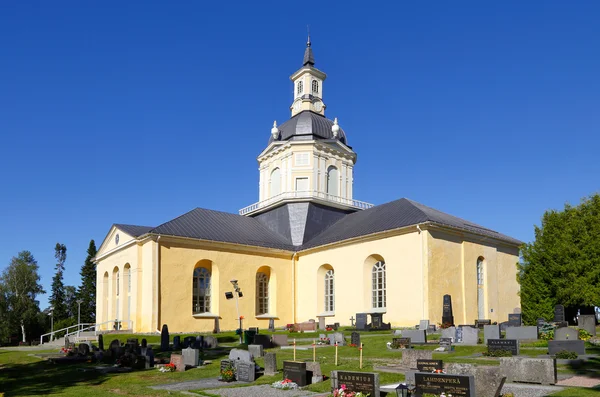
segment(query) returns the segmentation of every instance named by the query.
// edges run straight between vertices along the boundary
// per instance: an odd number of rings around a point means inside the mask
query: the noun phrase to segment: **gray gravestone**
[[[144,337],[141,342],[141,347],[143,348],[147,348],[147,341]]]
[[[418,329],[427,331],[429,327],[429,320],[420,320],[419,327]]]
[[[565,320],[565,310],[563,305],[556,305],[554,311],[554,322],[564,322]]]
[[[428,350],[404,349],[406,350],[402,350],[402,354],[401,365],[406,368],[410,368],[415,369],[417,368],[417,360],[431,360],[433,359],[432,355],[434,351]]]
[[[254,362],[254,360],[253,356],[249,351],[240,349],[235,349],[235,348],[230,351],[229,358],[229,360],[235,362],[239,361]]]
[[[585,342],[581,340],[552,340],[548,342],[548,354],[552,356],[561,351],[567,351],[576,353],[578,355],[585,355]]]
[[[256,379],[256,375],[255,366],[254,362],[240,361],[235,362],[236,376],[236,380],[243,382],[252,382]]]
[[[554,334],[554,340],[558,341],[567,340],[578,340],[578,334],[579,334],[577,329],[570,327],[561,327],[563,328],[559,328],[555,329]]]
[[[199,350],[188,347],[187,349],[183,349],[182,352],[183,359],[184,363],[184,365],[193,367],[197,367],[199,364]]]
[[[593,336],[597,335],[596,334],[596,319],[594,315],[580,315],[578,318],[578,327],[585,330]]]
[[[468,326],[464,327],[459,327],[459,328],[462,332],[462,340],[459,342],[466,345],[476,345],[478,342],[478,330],[479,329]]]
[[[175,335],[173,339],[173,349],[176,350],[180,350],[182,349],[180,336],[179,335]]]
[[[275,319],[271,318],[269,320],[269,328],[268,326],[269,331],[274,332],[275,330],[274,320]]]
[[[284,346],[288,346],[288,335],[284,335],[276,334],[274,336],[273,334],[271,340],[273,345],[279,347]]]
[[[452,306],[451,295],[447,294],[443,296],[443,306],[442,321],[442,325],[454,325],[454,320]]]
[[[380,386],[379,373],[359,372],[335,371],[331,371],[331,387],[334,389],[338,389],[345,384],[347,389],[356,392],[360,392],[371,397],[380,397]]]
[[[218,341],[216,337],[212,336],[205,336],[203,342],[204,346],[202,347],[209,349],[213,349],[218,347]]]
[[[357,313],[356,316],[356,329],[359,330],[366,330],[367,328],[367,313]]]
[[[507,377],[507,381],[510,382],[536,383],[546,385],[552,385],[556,383],[557,379],[556,360],[545,358],[534,358],[500,357],[500,373]]]
[[[423,344],[427,343],[427,334],[425,330],[402,330],[402,337],[409,338],[411,339],[411,343],[416,344]]]
[[[248,345],[248,350],[252,355],[254,357],[263,357],[264,353],[263,346],[259,344],[254,344],[256,345]]]
[[[448,352],[454,350],[452,344],[452,338],[440,338],[439,342],[439,346],[438,351]]]
[[[352,332],[351,335],[351,344],[356,345],[354,346],[360,347],[361,342],[361,338],[359,333],[357,332]]]
[[[319,362],[306,362],[306,370],[308,371],[312,378],[312,384],[318,383],[323,381],[323,376]]]
[[[529,340],[536,340],[538,337],[538,330],[537,326],[530,326],[510,327],[510,326],[506,328],[506,339]]]
[[[340,332],[334,332],[334,333],[330,335],[330,344],[335,346],[336,342],[338,346],[343,346],[345,345],[345,341],[344,334]]]
[[[160,347],[161,351],[168,351],[170,347],[169,346],[169,334],[168,327],[165,323],[162,327],[161,334],[161,343]]]
[[[320,316],[319,318],[318,316],[318,324],[319,330],[325,330],[326,326],[325,321],[325,317]]]
[[[456,341],[456,327],[449,327],[441,330],[441,338],[451,338],[453,343],[457,342]]]
[[[500,329],[499,325],[484,325],[484,344],[487,344],[488,339],[500,339]]]
[[[267,352],[264,356],[264,374],[268,376],[277,374],[277,365],[276,354]]]
[[[520,348],[519,341],[514,339],[501,339],[488,339],[487,342],[488,352],[496,351],[501,350],[510,351],[512,355],[519,355]]]
[[[477,367],[471,364],[465,364],[451,363],[446,366],[446,373],[450,374],[465,375],[473,375],[475,382],[475,395],[478,397],[496,397],[500,396],[501,391],[507,377],[501,375],[497,369],[498,368],[486,367]]]

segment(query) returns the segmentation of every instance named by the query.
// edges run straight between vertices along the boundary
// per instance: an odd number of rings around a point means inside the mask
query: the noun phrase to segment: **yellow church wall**
[[[364,240],[349,244],[299,255],[297,263],[297,315],[296,320],[300,322],[314,319],[323,314],[328,316],[326,323],[350,324],[350,318],[361,312],[385,311],[384,321],[391,322],[393,326],[411,326],[419,322],[423,317],[424,310],[421,244],[421,237],[413,227],[413,232],[400,235],[387,235],[387,237],[369,241]],[[378,259],[383,259],[386,265],[386,296],[387,306],[385,310],[372,308],[371,293],[371,268]],[[333,268],[335,277],[335,313],[324,313],[324,275],[327,268]]]
[[[512,247],[499,247],[497,254],[498,270],[498,283],[503,286],[503,290],[499,294],[499,302],[501,303],[498,307],[498,322],[508,321],[508,313],[513,313],[515,308],[521,308],[519,293],[520,286],[516,279],[517,271],[516,265],[519,260],[519,253],[518,248]]]
[[[171,332],[211,332],[214,327],[214,316],[220,317],[220,330],[232,330],[238,327],[235,299],[227,300],[223,294],[233,290],[230,280],[237,279],[244,296],[239,299],[240,313],[244,317],[243,328],[255,326],[262,328],[268,328],[268,316],[256,317],[256,274],[259,269],[268,266],[271,274],[269,285],[270,300],[269,305],[269,315],[275,317],[275,326],[281,326],[292,322],[291,276],[291,254],[268,254],[258,251],[244,251],[216,244],[212,245],[160,240],[160,259],[161,264],[160,277],[160,324],[167,324]],[[192,315],[192,284],[194,268],[198,266],[211,268],[211,314]]]

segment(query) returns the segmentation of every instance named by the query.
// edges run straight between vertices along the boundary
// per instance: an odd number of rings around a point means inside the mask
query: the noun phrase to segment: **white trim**
[[[258,319],[276,319],[279,317],[275,314],[265,313],[267,314],[256,315],[255,318]]]
[[[324,312],[320,314],[319,314],[315,317],[334,317],[335,315],[335,311],[333,312]]]
[[[208,312],[207,313],[203,313],[193,314],[192,316],[195,318],[220,318],[220,315]]]

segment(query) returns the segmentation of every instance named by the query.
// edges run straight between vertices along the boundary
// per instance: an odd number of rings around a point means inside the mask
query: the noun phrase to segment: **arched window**
[[[334,287],[334,270],[328,270],[325,274],[324,284],[325,286],[325,293],[324,297],[325,305],[325,312],[335,312]]]
[[[483,264],[484,260],[481,256],[477,261],[477,284],[478,286],[482,286],[484,283],[484,279]]]
[[[318,94],[319,92],[319,82],[317,80],[313,80],[312,83],[312,92]]]
[[[256,276],[256,314],[258,315],[267,314],[269,311],[269,279],[266,273],[259,272]]]
[[[209,271],[205,268],[199,267],[194,270],[193,277],[193,314],[207,313],[210,312],[210,296],[211,276]]]
[[[303,92],[303,81],[298,81],[297,86],[297,95],[301,95]]]
[[[278,196],[281,192],[281,180],[280,169],[276,168],[272,171],[271,176],[271,182],[270,180],[271,186],[271,192],[270,197]]]
[[[372,267],[372,308],[386,308],[386,275],[385,262],[379,261]]]
[[[120,292],[120,271],[117,270],[116,275],[116,296],[119,296]]]
[[[338,190],[339,182],[339,175],[338,170],[335,166],[330,166],[327,171],[327,194],[329,194],[335,196],[339,196],[339,188]]]

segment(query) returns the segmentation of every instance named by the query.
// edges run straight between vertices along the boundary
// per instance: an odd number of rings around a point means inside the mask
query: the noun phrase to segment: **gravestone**
[[[100,351],[104,351],[104,343],[102,334],[99,334],[98,337],[98,343],[99,349]]]
[[[476,397],[474,375],[461,375],[439,374],[434,374],[417,372],[415,375],[415,380],[416,394],[421,395],[427,393],[437,395],[444,393],[447,395],[450,394],[454,397]]]
[[[452,306],[451,295],[447,294],[443,296],[443,302],[442,323],[444,325],[448,324],[450,325],[454,325],[454,320]]]
[[[367,330],[367,313],[357,313],[356,316],[356,329],[359,330]]]
[[[204,336],[200,335],[199,334],[196,338],[193,348],[198,349],[203,349],[204,347]]]
[[[194,336],[188,336],[183,339],[183,348],[186,349],[194,346],[196,339]]]
[[[220,325],[219,318],[215,316],[214,321],[213,334],[217,334],[220,333]]]
[[[565,310],[563,305],[556,305],[554,311],[554,322],[564,322],[565,320]]]
[[[536,322],[536,323],[538,327],[539,328],[543,327],[546,323],[546,320],[542,318],[538,318]]]
[[[484,344],[487,344],[488,339],[500,339],[500,329],[499,325],[485,325],[484,328]]]
[[[561,327],[563,328],[559,328],[555,329],[554,334],[554,340],[558,341],[571,340],[578,340],[578,330],[574,328],[570,327]]]
[[[169,349],[169,333],[167,324],[162,325],[161,336],[161,343],[160,347],[161,351],[168,351]]]
[[[361,341],[360,334],[357,332],[352,332],[351,335],[351,344],[356,345],[354,346],[360,347]]]
[[[154,355],[152,347],[147,347],[144,355],[145,365],[145,369],[155,368],[154,367]]]
[[[90,351],[90,349],[89,345],[85,343],[81,343],[78,347],[78,354],[82,356],[86,356],[89,355]]]
[[[260,345],[264,349],[271,348],[272,346],[271,339],[269,335],[262,334],[258,334],[254,336],[253,340],[253,344],[256,345]]]
[[[236,380],[243,382],[252,382],[255,380],[256,376],[255,366],[254,362],[238,361],[235,366],[236,368]]]
[[[475,320],[475,328],[482,329],[487,325],[491,325],[491,320],[487,319],[477,319],[479,320]]]
[[[264,353],[263,346],[259,344],[255,344],[253,345],[248,345],[248,350],[252,355],[254,357],[263,357]]]
[[[506,328],[506,333],[505,338],[509,339],[526,340],[537,340],[538,336],[538,330],[537,326],[528,326],[510,327],[510,326]]]
[[[326,328],[325,317],[321,316],[319,317],[318,318],[318,326],[319,330],[325,330]]]
[[[445,352],[451,351],[455,350],[454,349],[452,345],[452,338],[440,338],[439,342],[439,346],[440,346],[438,349]]]
[[[233,361],[235,364],[235,362],[240,361],[253,362],[254,360],[253,356],[250,352],[246,350],[238,349],[235,348],[230,351],[229,356],[229,360]]]
[[[268,327],[269,331],[274,332],[275,330],[274,320],[275,319],[271,318],[269,320],[269,325]]]
[[[410,349],[411,347],[411,338],[403,337],[401,338],[392,338],[392,347],[396,348],[397,349]]]
[[[182,348],[180,340],[180,336],[179,335],[175,335],[173,339],[173,349],[177,351],[177,350],[181,350]]]
[[[498,369],[495,367],[476,366],[471,364],[465,364],[451,363],[446,366],[446,373],[454,375],[473,375],[475,382],[475,395],[478,397],[499,397],[503,386],[506,380],[506,377],[499,373]]]
[[[391,323],[384,323],[383,320],[383,313],[370,313],[371,319],[370,329],[375,330],[390,330],[391,328]]]
[[[443,361],[441,360],[434,360],[418,359],[417,362],[417,370],[420,372],[432,372],[439,371],[443,370]]]
[[[522,324],[522,314],[518,314],[514,313],[512,314],[508,314],[508,326],[516,327],[520,327]]]
[[[277,365],[276,354],[274,353],[267,352],[264,356],[264,374],[267,376],[273,375],[277,374]]]
[[[143,348],[147,348],[147,341],[144,337],[141,342],[141,347]]]
[[[441,338],[451,338],[453,344],[454,343],[456,342],[456,327],[449,327],[441,330]]]
[[[548,354],[552,356],[559,352],[563,350],[576,353],[577,355],[581,355],[585,354],[585,342],[581,340],[552,340],[548,342]]]
[[[380,397],[380,389],[379,374],[377,373],[361,372],[331,371],[331,385],[333,389],[339,389],[341,385],[345,385],[347,389],[353,392],[360,392],[371,397]]]
[[[338,346],[345,346],[345,341],[344,334],[340,332],[334,332],[334,333],[330,335],[330,345],[334,345],[337,343]]]
[[[184,362],[183,357],[181,354],[171,354],[170,363],[174,364],[177,372],[183,372],[187,369]]]
[[[212,336],[205,336],[204,339],[203,343],[204,345],[203,347],[207,349],[213,349],[218,347],[218,341],[216,337]]]
[[[189,347],[187,348],[182,350],[182,353],[184,365],[193,367],[197,367],[199,364],[199,351],[200,350]]]
[[[502,322],[499,324],[501,332],[506,331],[506,330],[508,326],[508,321],[504,321],[506,322]]]
[[[430,324],[427,330],[428,333],[435,333],[437,330],[437,328],[435,324]]]
[[[137,338],[128,338],[125,347],[128,352],[136,353],[137,354],[139,346],[139,343]]]
[[[120,341],[116,339],[114,341],[113,339],[109,345],[109,349],[114,358],[118,358],[120,357],[119,352],[120,347],[121,349]]]
[[[519,355],[519,341],[514,339],[488,339],[487,344],[488,352],[503,350],[510,351],[513,356]]]
[[[218,373],[222,374],[223,372],[223,371],[227,370],[228,367],[234,367],[234,363],[230,360],[226,359],[227,360],[221,360],[220,363],[220,372]],[[221,378],[222,377],[218,378],[221,379]]]
[[[279,347],[284,346],[288,346],[288,335],[274,334],[276,335],[272,335],[271,341],[274,346]]]
[[[283,378],[291,380],[301,387],[308,385],[306,362],[283,361]]]
[[[468,326],[463,327],[458,327],[457,332],[457,339],[458,339],[457,343],[461,343],[467,345],[474,345],[478,343],[478,329]]]
[[[402,351],[401,366],[408,368],[417,369],[417,360],[432,360],[433,351],[429,350],[406,349]]]
[[[313,384],[318,383],[323,381],[323,376],[319,362],[306,362],[307,376],[311,378],[311,384]]]
[[[402,337],[406,337],[411,339],[411,343],[416,344],[426,344],[427,342],[427,334],[425,330],[410,330],[406,329],[408,330],[402,330]]]
[[[578,327],[585,330],[593,336],[597,335],[596,334],[596,319],[594,315],[579,315],[578,320]]]
[[[500,357],[500,373],[507,378],[508,382],[536,383],[544,385],[554,385],[557,380],[556,359],[539,358],[505,357]]]
[[[259,334],[259,327],[249,327],[248,330],[253,332],[256,334],[254,335]]]
[[[418,330],[423,330],[427,331],[429,327],[429,320],[420,320],[420,321],[419,325]]]

